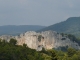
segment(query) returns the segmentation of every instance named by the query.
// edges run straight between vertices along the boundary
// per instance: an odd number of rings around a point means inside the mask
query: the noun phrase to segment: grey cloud
[[[70,17],[75,16],[80,16],[79,12],[80,12],[79,4],[80,0],[0,0],[0,25],[12,25],[10,24],[15,25],[22,25],[22,24],[26,25],[24,24],[29,25],[51,25],[61,21],[63,21]]]

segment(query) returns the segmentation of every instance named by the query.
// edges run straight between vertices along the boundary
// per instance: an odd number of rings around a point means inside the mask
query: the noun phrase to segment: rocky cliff
[[[67,46],[72,47],[78,49],[80,49],[80,45],[79,47],[78,43],[71,41],[69,38],[65,37],[61,37],[63,36],[58,33],[54,31],[46,31],[38,33],[33,31],[27,31],[29,32],[24,33],[19,36],[8,36],[6,35],[0,36],[1,39],[6,39],[4,40],[8,41],[12,38],[15,38],[17,41],[18,46],[19,45],[23,45],[24,43],[27,44],[28,47],[34,49],[38,50],[42,50],[43,46],[45,49],[49,49],[61,47],[66,47]]]

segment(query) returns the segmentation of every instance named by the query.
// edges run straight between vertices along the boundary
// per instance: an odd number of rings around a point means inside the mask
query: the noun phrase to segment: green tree
[[[76,52],[76,50],[72,48],[68,48],[67,52],[68,56],[68,57],[72,57]]]
[[[11,38],[9,42],[11,43],[9,44],[16,45],[17,41],[16,39]]]
[[[50,50],[48,51],[51,57],[52,57],[51,60],[58,60],[58,57],[55,51],[54,50]]]
[[[23,47],[27,47],[27,43],[26,45],[24,42]]]

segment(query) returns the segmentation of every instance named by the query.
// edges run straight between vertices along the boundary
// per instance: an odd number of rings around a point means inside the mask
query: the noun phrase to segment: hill
[[[45,28],[41,30],[38,31],[41,31],[52,30],[56,31],[60,33],[63,33],[72,34],[76,36],[80,36],[80,17],[71,17],[69,18],[65,21],[52,25]]]
[[[18,25],[20,26],[12,25],[7,25],[3,26],[0,26],[0,35],[14,35],[22,33],[28,31],[36,31],[41,29],[45,27],[45,26],[32,25]]]

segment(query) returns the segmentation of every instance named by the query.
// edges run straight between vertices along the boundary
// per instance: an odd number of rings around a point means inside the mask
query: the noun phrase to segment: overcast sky
[[[47,26],[60,22],[65,20],[70,17],[79,17],[80,15],[80,0],[0,0],[0,25],[40,25]]]

